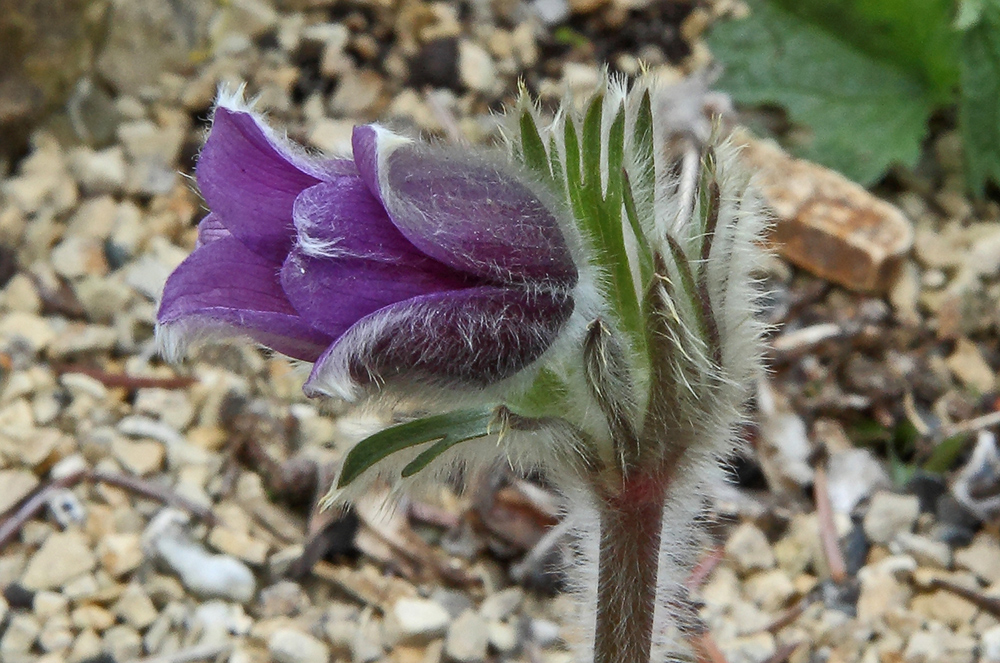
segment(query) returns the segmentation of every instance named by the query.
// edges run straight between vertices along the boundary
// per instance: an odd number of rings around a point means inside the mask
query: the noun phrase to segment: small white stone
[[[158,612],[149,597],[140,585],[136,583],[130,583],[122,593],[112,610],[122,621],[138,630],[144,629],[152,624],[156,619]]]
[[[21,580],[22,584],[29,589],[39,590],[46,589],[54,589],[62,586],[69,581],[90,571],[96,566],[96,559],[82,534],[76,531],[51,533],[45,540],[41,547],[31,558]]]
[[[32,472],[22,469],[0,470],[0,513],[5,512],[29,494],[38,484],[38,479]]]
[[[144,547],[162,560],[180,577],[182,583],[190,590],[202,596],[227,598],[241,603],[253,599],[256,587],[254,576],[247,566],[235,558],[223,555],[213,555],[188,537],[183,526],[187,519],[185,515],[170,509],[165,509],[150,522],[143,537]]]
[[[118,625],[110,628],[103,634],[102,641],[105,648],[119,661],[131,660],[137,658],[142,650],[142,640],[138,632],[130,626]]]
[[[388,645],[401,644],[422,644],[443,635],[450,621],[449,615],[443,607],[433,601],[415,598],[401,598],[392,606],[384,622],[384,639]]]
[[[126,165],[123,151],[121,147],[116,145],[100,151],[95,151],[86,147],[76,149],[71,153],[69,163],[72,174],[84,191],[90,193],[115,193],[121,190],[124,184],[126,175]]]
[[[489,630],[487,622],[474,611],[468,610],[460,615],[449,627],[444,647],[444,651],[447,658],[458,663],[478,663],[485,659],[489,640]]]
[[[495,649],[502,654],[513,652],[518,647],[518,640],[517,629],[511,624],[504,622],[494,622],[489,624],[488,630],[489,634],[489,644]]]
[[[462,40],[459,44],[459,72],[461,80],[469,89],[483,93],[490,93],[496,89],[498,82],[496,67],[489,53],[476,43],[468,40]]]
[[[307,634],[291,629],[279,629],[272,634],[268,641],[268,650],[273,660],[277,663],[326,663],[329,659],[329,650],[323,642]]]
[[[982,633],[980,637],[981,659],[982,663],[1000,663],[1000,626],[995,626]]]
[[[873,498],[863,521],[864,530],[869,539],[876,543],[887,545],[900,533],[907,533],[911,531],[919,514],[919,501],[917,497],[912,495],[900,495],[888,492],[878,492]]]
[[[769,569],[775,567],[775,558],[768,540],[762,531],[750,522],[742,524],[733,531],[725,547],[726,555],[745,573],[756,570]]]
[[[34,617],[24,614],[15,614],[6,629],[0,642],[0,661],[12,660],[20,654],[24,654],[30,651],[41,630],[40,626]]]
[[[524,592],[520,587],[512,586],[488,596],[481,604],[479,611],[483,618],[490,622],[506,620],[520,607],[524,599]]]
[[[912,534],[908,532],[900,532],[895,539],[891,547],[898,547],[899,551],[910,555],[916,559],[919,563],[945,569],[950,567],[952,559],[952,550],[946,543],[923,536]]]

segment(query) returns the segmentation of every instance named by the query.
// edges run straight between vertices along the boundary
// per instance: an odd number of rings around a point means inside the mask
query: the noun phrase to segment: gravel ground
[[[153,333],[156,302],[166,276],[191,250],[204,208],[190,178],[218,86],[245,84],[260,107],[294,139],[330,154],[346,150],[353,123],[378,119],[445,140],[484,143],[496,138],[494,111],[513,101],[519,77],[551,109],[564,95],[592,88],[604,63],[627,75],[647,66],[677,80],[712,61],[699,36],[712,21],[740,7],[726,0],[698,3],[633,0],[477,0],[459,3],[376,0],[285,0],[66,2],[66,13],[43,12],[30,0],[6,0],[0,34],[29,25],[0,63],[0,170],[0,663],[70,661],[393,662],[571,661],[570,601],[556,567],[559,502],[542,481],[506,476],[440,491],[386,513],[376,495],[345,516],[314,509],[336,463],[365,422],[302,397],[303,370],[241,344],[206,347],[182,367],[165,366],[156,356]],[[793,160],[751,137],[746,152],[777,215],[776,256],[768,266],[771,374],[758,390],[750,447],[731,462],[733,483],[711,510],[705,558],[691,579],[713,641],[729,663],[808,661],[891,663],[1000,661],[1000,459],[991,430],[1000,424],[996,369],[1000,364],[1000,205],[967,200],[962,193],[960,143],[944,121],[917,169],[888,174],[873,196],[824,169]]]

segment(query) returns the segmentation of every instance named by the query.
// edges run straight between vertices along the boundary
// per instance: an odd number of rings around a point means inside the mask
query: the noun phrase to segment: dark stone
[[[970,512],[949,493],[945,493],[937,501],[935,511],[938,522],[935,531],[936,538],[954,547],[963,547],[969,545],[979,527],[979,519]]]
[[[936,508],[938,501],[947,491],[947,485],[941,476],[922,472],[914,475],[906,485],[906,491],[918,497],[921,513],[933,513]]]
[[[861,522],[855,522],[852,528],[843,541],[844,558],[847,572],[849,576],[854,576],[859,570],[865,566],[870,545]]]
[[[3,597],[11,608],[28,610],[32,609],[35,593],[22,585],[17,583],[13,583],[4,588],[3,593]]]
[[[460,92],[463,88],[459,72],[459,57],[458,40],[454,38],[444,38],[432,41],[426,44],[410,61],[410,71],[409,84],[417,88],[428,86],[436,88],[448,88]]]

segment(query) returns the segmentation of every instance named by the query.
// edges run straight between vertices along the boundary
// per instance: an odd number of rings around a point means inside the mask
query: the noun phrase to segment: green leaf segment
[[[414,420],[390,427],[368,437],[352,448],[345,459],[338,483],[338,489],[347,486],[368,469],[391,454],[425,443],[434,442],[402,470],[402,477],[409,477],[424,468],[433,460],[452,447],[462,442],[501,432],[502,427],[500,415],[493,407],[479,409],[461,410]]]

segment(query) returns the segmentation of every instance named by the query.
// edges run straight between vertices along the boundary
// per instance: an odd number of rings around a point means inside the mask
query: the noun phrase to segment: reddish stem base
[[[663,511],[667,481],[647,474],[636,474],[628,478],[619,494],[605,496],[600,506],[601,538],[595,638],[594,663],[650,663]]]

